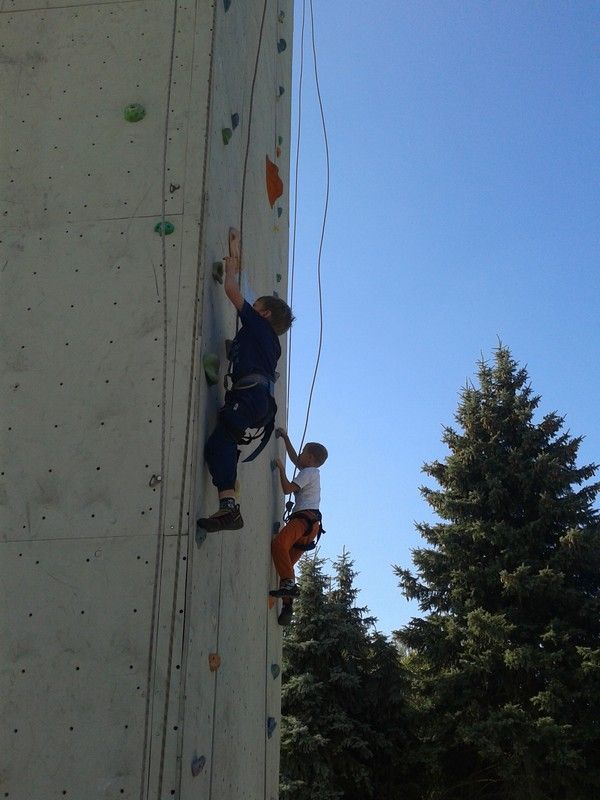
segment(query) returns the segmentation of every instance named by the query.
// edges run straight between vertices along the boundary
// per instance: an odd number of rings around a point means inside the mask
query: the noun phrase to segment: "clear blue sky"
[[[419,493],[422,463],[445,456],[441,426],[452,423],[460,389],[474,375],[479,355],[491,356],[499,338],[528,369],[534,390],[542,396],[540,412],[559,411],[573,435],[585,435],[579,463],[600,461],[599,253],[600,183],[600,2],[459,2],[416,0],[378,4],[356,0],[314,0],[319,71],[331,152],[331,198],[322,264],[325,319],[323,352],[307,437],[327,444],[331,455],[322,472],[323,510],[327,532],[319,554],[333,560],[345,547],[354,558],[361,604],[367,605],[387,634],[420,612],[401,595],[391,565],[412,566],[411,549],[421,544],[413,522],[433,518]],[[318,335],[316,264],[325,182],[324,158],[307,25],[306,32],[295,293],[290,432],[296,442],[302,430]],[[295,83],[298,79],[301,0],[296,0]]]

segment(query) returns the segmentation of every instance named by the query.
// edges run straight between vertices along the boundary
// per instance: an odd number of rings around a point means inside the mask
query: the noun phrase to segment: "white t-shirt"
[[[318,510],[320,503],[320,473],[318,468],[314,467],[307,467],[300,470],[294,478],[292,482],[298,485],[300,489],[294,493],[295,501],[293,512],[308,509]]]

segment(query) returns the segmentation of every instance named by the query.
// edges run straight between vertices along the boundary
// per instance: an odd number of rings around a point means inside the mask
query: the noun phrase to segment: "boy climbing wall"
[[[264,428],[265,434],[258,450],[245,460],[251,460],[264,447],[272,431],[276,407],[273,395],[276,365],[281,353],[279,338],[289,329],[293,320],[291,309],[283,300],[270,296],[262,296],[251,306],[243,297],[239,288],[240,256],[240,236],[234,228],[229,230],[229,256],[224,258],[225,269],[224,288],[226,294],[237,310],[242,325],[232,343],[229,356],[232,387],[226,392],[224,404],[220,411],[217,426],[206,443],[205,456],[213,482],[218,491],[219,508],[211,517],[197,519],[197,527],[204,531],[235,530],[242,528],[244,523],[239,506],[235,500],[235,489],[239,451],[238,445],[244,443],[247,429]]]
[[[269,592],[270,596],[283,598],[283,606],[278,620],[283,626],[290,623],[293,611],[292,600],[300,592],[294,581],[294,565],[306,550],[315,549],[314,539],[322,532],[320,506],[320,474],[319,469],[327,459],[328,453],[323,445],[315,442],[307,443],[298,456],[284,428],[277,428],[277,436],[283,438],[288,456],[292,462],[299,470],[292,482],[287,479],[283,462],[278,458],[274,464],[279,471],[281,485],[284,494],[295,493],[295,502],[291,514],[283,528],[276,534],[272,541],[272,558],[280,580],[279,588]]]

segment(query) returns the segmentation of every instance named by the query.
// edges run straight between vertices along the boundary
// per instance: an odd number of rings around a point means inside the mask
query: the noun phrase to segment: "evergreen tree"
[[[323,573],[323,561],[305,558],[301,568],[302,593],[296,604],[295,621],[286,632],[284,640],[284,680],[282,694],[282,800],[319,800],[333,798],[356,800],[373,797],[389,800],[399,797],[397,775],[402,762],[398,753],[405,736],[401,712],[404,704],[401,673],[396,649],[383,636],[371,630],[374,620],[366,615],[366,609],[356,607],[355,571],[345,552],[336,562],[333,586],[327,589],[328,579]]]
[[[416,526],[430,547],[414,550],[418,575],[396,567],[405,596],[418,600],[425,617],[414,620],[396,635],[412,651],[408,659],[414,679],[414,701],[420,709],[420,737],[430,760],[428,798],[485,798],[489,800],[587,800],[600,794],[600,549],[598,515],[592,506],[600,486],[586,483],[595,473],[596,465],[576,466],[580,440],[563,431],[564,419],[551,412],[535,423],[534,417],[540,398],[532,394],[526,370],[519,367],[505,347],[498,347],[492,366],[482,361],[478,370],[479,387],[466,386],[455,417],[460,429],[444,428],[443,440],[450,452],[443,462],[426,463],[423,471],[438,482],[440,489],[422,488],[423,495],[442,522]]]

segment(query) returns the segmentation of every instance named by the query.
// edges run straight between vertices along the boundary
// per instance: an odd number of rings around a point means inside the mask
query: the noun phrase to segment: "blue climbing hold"
[[[229,9],[231,5],[231,1],[233,0],[223,0],[223,4],[225,12],[227,12]]]
[[[235,113],[231,115],[231,119],[232,129],[234,130],[238,127],[239,123],[239,113]]]
[[[273,717],[269,717],[267,721],[267,730],[268,738],[271,738],[276,727],[277,727],[277,723],[275,719]]]
[[[279,53],[281,53],[285,51],[287,47],[287,43],[286,43],[285,39],[281,38],[278,42],[277,45],[277,49]]]
[[[203,770],[206,763],[206,758],[203,756],[199,756],[199,757],[195,755],[192,761],[191,766],[191,771],[193,776],[195,777]]]
[[[274,662],[271,666],[271,673],[273,678],[275,679],[279,676],[280,672],[280,668],[278,664]]]
[[[279,219],[281,217],[283,212],[283,208],[282,207],[278,207],[277,210],[277,215]]]
[[[281,84],[278,88],[278,96],[280,97],[284,94],[285,90],[285,89]]]

